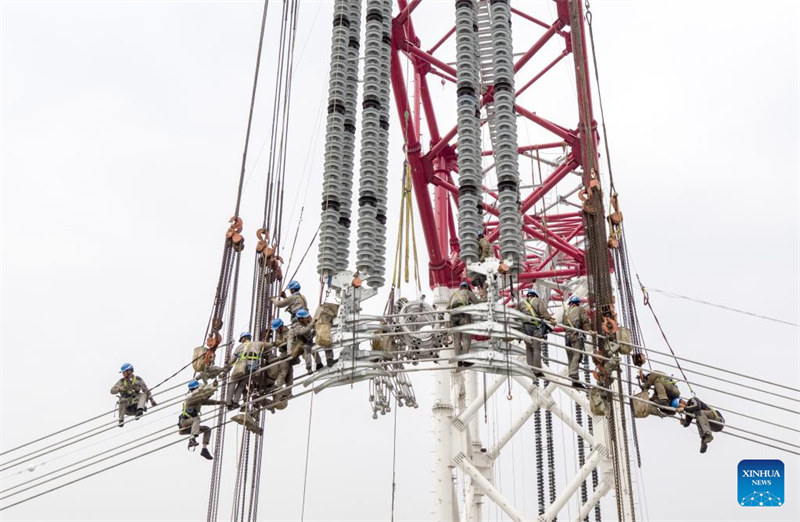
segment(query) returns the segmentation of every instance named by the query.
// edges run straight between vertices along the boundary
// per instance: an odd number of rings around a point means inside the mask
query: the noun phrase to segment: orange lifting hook
[[[221,335],[217,332],[213,332],[209,334],[209,335],[206,341],[206,345],[210,350],[214,350],[218,347],[221,340]]]
[[[243,227],[242,219],[239,217],[232,217],[228,222],[232,224],[226,232],[226,238],[230,238],[234,244],[241,250],[243,246],[243,237],[241,234]]]
[[[603,319],[602,328],[603,332],[608,335],[611,335],[617,332],[618,328],[618,324],[613,318],[609,317],[604,317]]]
[[[264,228],[261,228],[256,231],[256,235],[258,239],[258,242],[256,247],[256,251],[260,253],[266,249],[268,245],[267,239],[268,235],[268,231]],[[270,253],[266,253],[267,256],[271,255]]]

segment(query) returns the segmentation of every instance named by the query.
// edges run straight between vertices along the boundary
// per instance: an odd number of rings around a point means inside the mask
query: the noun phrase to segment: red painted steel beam
[[[403,24],[409,17],[416,7],[420,4],[421,0],[412,0],[408,5],[404,7],[401,11],[395,18],[395,22],[399,24]]]
[[[544,68],[515,93],[518,98],[525,90],[527,90],[531,86],[565,57],[570,54],[570,49],[564,49],[561,53]]]
[[[428,249],[429,255],[429,270],[433,284],[448,284],[451,274],[451,270],[447,263],[447,259],[439,246],[436,234],[436,221],[428,190],[428,182],[425,165],[422,158],[418,132],[410,118],[405,118],[404,115],[411,114],[402,68],[400,63],[397,49],[393,49],[391,55],[391,67],[390,71],[394,96],[404,135],[406,139],[407,154],[421,225]]]
[[[518,72],[563,26],[563,22],[560,20],[556,20],[534,44],[522,55],[514,66],[514,72]]]
[[[578,135],[573,131],[569,130],[541,117],[517,104],[515,108],[518,114],[522,115],[543,128],[560,137],[570,144],[575,143],[578,139]]]
[[[566,142],[561,141],[557,142],[553,142],[533,145],[527,145],[518,147],[518,153],[523,154],[521,153],[537,150],[542,150],[554,148],[560,148],[564,146]],[[490,156],[494,154],[492,150],[481,151],[481,156]]]
[[[454,25],[432,48],[428,50],[428,54],[433,55],[437,49],[446,42],[455,32],[456,29]]]

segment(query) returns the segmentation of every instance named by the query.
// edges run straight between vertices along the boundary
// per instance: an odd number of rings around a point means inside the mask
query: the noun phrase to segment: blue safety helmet
[[[272,322],[271,326],[273,330],[277,330],[279,328],[284,325],[283,319],[277,318],[272,321]]]
[[[294,315],[298,318],[306,318],[310,316],[308,310],[304,309],[299,309]]]
[[[252,339],[252,335],[249,331],[245,331],[240,334],[239,339],[240,340],[243,338],[247,337]]]
[[[469,288],[470,286],[468,282],[464,281],[465,282],[461,282],[459,286],[461,288]]]
[[[133,368],[132,364],[128,363],[126,363],[121,366],[120,373],[122,373],[128,370],[133,370]]]
[[[188,389],[191,390],[197,389],[200,385],[199,381],[195,380],[193,380],[188,383]]]
[[[569,298],[568,303],[573,304],[571,303],[579,304],[581,303],[581,299],[580,297],[576,295],[573,295]]]
[[[301,288],[300,284],[295,280],[293,280],[288,283],[287,288],[290,290],[300,290]]]
[[[680,399],[678,398],[673,398],[670,403],[670,406],[677,409],[680,405]]]
[[[526,295],[529,296],[534,296],[538,297],[538,293],[536,290],[532,289],[528,289]]]

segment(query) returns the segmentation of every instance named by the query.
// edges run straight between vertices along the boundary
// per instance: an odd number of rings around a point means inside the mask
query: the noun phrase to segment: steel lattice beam
[[[457,174],[455,138],[458,130],[454,126],[442,134],[439,123],[455,113],[455,85],[450,106],[435,101],[428,84],[429,75],[454,82],[456,74],[454,63],[446,48],[454,32],[454,26],[432,35],[427,45],[413,23],[416,16],[424,16],[425,5],[433,0],[398,0],[392,31],[392,86],[405,144],[421,224],[428,249],[430,286],[456,286],[464,274],[464,265],[458,261],[459,249],[453,219],[457,206],[458,185],[453,179]],[[541,213],[566,214],[581,206],[573,186],[564,186],[571,174],[587,175],[583,165],[598,166],[596,147],[598,141],[590,94],[577,91],[573,83],[564,82],[564,89],[582,120],[556,122],[539,114],[536,109],[547,109],[547,103],[540,100],[535,108],[522,100],[517,100],[516,109],[519,118],[532,122],[557,139],[520,146],[521,161],[536,162],[534,153],[561,148],[566,151],[557,168],[543,174],[542,182],[521,193],[520,211],[523,215],[526,245],[539,251],[529,251],[519,279],[523,282],[548,277],[563,280],[586,274],[583,230],[579,217],[570,222],[556,223],[548,216],[543,220]],[[551,24],[532,14],[512,7],[513,16],[526,25],[524,35],[531,40],[523,49],[516,49],[517,96],[533,91],[539,79],[553,74],[554,67],[571,55],[575,37],[583,38],[583,31],[572,31],[568,6],[572,0],[555,0],[557,17]],[[493,202],[496,193],[488,178],[492,169],[485,170],[484,216],[497,215]],[[490,219],[485,224],[489,241],[496,241],[499,233],[496,223]],[[493,89],[489,85],[481,97],[481,106],[493,100]],[[429,142],[427,149],[419,138],[424,132]],[[583,70],[588,70],[585,53],[581,53]],[[414,80],[414,92],[408,92],[407,81]],[[410,67],[409,78],[404,77],[405,60]],[[487,158],[493,154],[490,149],[480,153]],[[557,194],[566,195],[559,201]]]

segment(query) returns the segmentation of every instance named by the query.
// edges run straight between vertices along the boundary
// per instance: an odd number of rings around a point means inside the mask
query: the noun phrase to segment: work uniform
[[[274,339],[266,343],[265,349],[262,353],[262,362],[268,378],[274,382],[274,386],[280,387],[285,385],[289,371],[291,367],[288,357],[284,357],[282,362],[275,364],[281,357],[287,353],[288,329],[284,326],[277,330],[273,331]]]
[[[452,296],[447,310],[451,310],[450,315],[450,327],[467,325],[471,323],[471,317],[465,313],[458,313],[456,310],[461,307],[478,303],[479,300],[475,293],[468,289],[464,288],[459,288]],[[458,356],[469,352],[472,338],[471,334],[461,332],[454,329],[452,333],[454,354]]]
[[[494,251],[490,242],[484,237],[479,238],[479,262],[482,262],[489,258],[494,258]]]
[[[129,380],[123,377],[119,379],[115,385],[111,388],[110,393],[119,395],[119,417],[120,421],[124,420],[125,414],[134,415],[138,409],[144,410],[148,400],[152,400],[151,394],[143,379],[133,374]]]
[[[643,389],[648,390],[652,387],[655,391],[654,397],[650,399],[652,400],[656,397],[661,404],[669,404],[671,400],[680,397],[680,391],[675,381],[662,372],[654,371],[647,375],[643,384]]]
[[[273,302],[276,307],[281,308],[287,308],[293,324],[296,321],[295,316],[296,312],[301,309],[307,309],[307,302],[303,295],[299,292],[289,294],[289,296],[283,299],[275,299]]]
[[[569,378],[574,381],[579,379],[578,372],[579,365],[584,355],[585,347],[585,333],[581,331],[567,330],[565,336],[566,346],[575,349],[573,350],[567,350],[568,366]],[[579,330],[587,331],[591,329],[591,324],[588,313],[585,308],[578,305],[570,305],[567,310],[565,316],[565,323],[570,327]],[[581,350],[579,352],[574,350]]]
[[[550,328],[547,322],[554,322],[554,319],[547,308],[546,304],[538,297],[531,297],[524,300],[521,307],[523,311],[531,316],[531,320],[524,322],[525,333],[537,339],[546,339],[549,332]],[[526,349],[526,360],[528,365],[537,369],[541,368],[541,356],[542,342],[535,339],[531,341],[525,341]]]
[[[687,403],[683,411],[688,414],[683,421],[683,425],[687,427],[691,422],[693,416],[697,426],[699,435],[702,439],[714,432],[718,432],[723,429],[725,421],[721,413],[697,398],[692,398]]]
[[[304,359],[307,371],[311,373],[312,367],[312,357],[313,343],[315,332],[313,324],[304,324],[297,320],[290,328],[289,333],[289,343],[291,354],[293,360],[302,355]],[[318,367],[322,365],[319,353],[315,353],[315,361]]]
[[[201,425],[200,412],[202,405],[215,405],[222,404],[221,401],[205,398],[206,396],[198,393],[200,388],[189,393],[183,404],[182,410],[178,420],[179,434],[184,435],[191,435],[195,437],[201,432],[203,435],[202,445],[206,445],[210,442],[211,434],[211,428]]]
[[[228,364],[241,365],[239,371],[235,368],[230,382],[228,386],[226,397],[230,403],[238,403],[244,392],[252,373],[258,370],[264,343],[251,341],[247,341],[239,344],[232,354]]]

